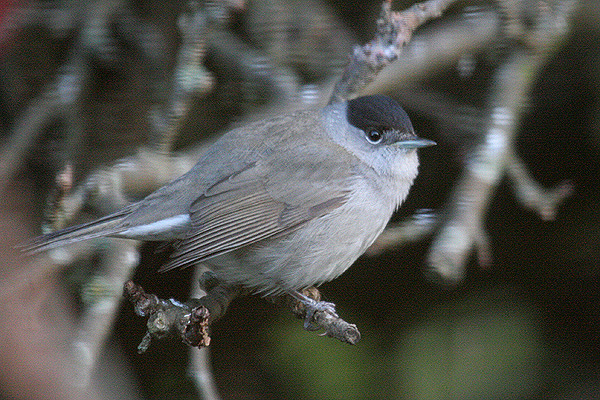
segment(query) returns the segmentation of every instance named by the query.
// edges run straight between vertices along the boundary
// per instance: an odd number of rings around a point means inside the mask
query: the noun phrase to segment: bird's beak
[[[432,146],[437,144],[434,141],[426,139],[416,137],[410,139],[402,140],[395,143],[395,145],[401,148],[406,149],[414,149]]]

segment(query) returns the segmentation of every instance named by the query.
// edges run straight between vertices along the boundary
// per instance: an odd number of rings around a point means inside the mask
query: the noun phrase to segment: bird
[[[385,95],[371,95],[329,104],[322,108],[295,112],[252,123],[229,131],[218,139],[189,171],[142,199],[100,219],[48,233],[31,240],[24,247],[28,252],[35,253],[89,239],[111,237],[150,241],[173,242],[174,251],[160,272],[204,262],[220,280],[231,285],[239,285],[264,296],[288,294],[301,301],[311,312],[326,309],[335,312],[331,303],[315,301],[300,293],[302,289],[332,280],[348,269],[375,240],[384,229],[392,215],[405,199],[417,175],[419,163],[416,150],[436,143],[417,136],[408,115],[397,101]]]

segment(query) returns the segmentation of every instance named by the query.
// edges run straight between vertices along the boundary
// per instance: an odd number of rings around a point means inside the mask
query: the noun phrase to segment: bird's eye
[[[380,143],[383,139],[383,134],[381,130],[374,128],[370,128],[366,130],[366,138],[368,142],[372,144],[376,144]]]

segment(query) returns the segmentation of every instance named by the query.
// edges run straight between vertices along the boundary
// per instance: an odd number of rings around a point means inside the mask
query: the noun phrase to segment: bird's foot
[[[289,293],[291,297],[292,297],[298,301],[304,306],[305,310],[304,328],[309,331],[312,331],[320,329],[319,325],[313,324],[313,318],[317,312],[326,312],[330,314],[335,317],[339,317],[338,316],[335,309],[335,304],[330,302],[320,301],[315,300],[297,291],[290,291]]]

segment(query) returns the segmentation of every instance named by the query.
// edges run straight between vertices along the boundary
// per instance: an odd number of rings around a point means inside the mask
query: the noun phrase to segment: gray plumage
[[[418,162],[415,149],[434,143],[416,137],[407,115],[395,101],[383,96],[370,96],[328,106],[320,110],[305,111],[258,122],[230,131],[219,139],[189,172],[140,201],[110,215],[89,223],[68,228],[35,238],[27,247],[32,251],[41,251],[82,240],[105,236],[150,240],[178,240],[172,260],[160,270],[167,270],[204,261],[222,279],[230,283],[243,285],[265,294],[296,290],[333,279],[346,270],[372,243],[384,228],[394,211],[404,199],[417,174]]]

